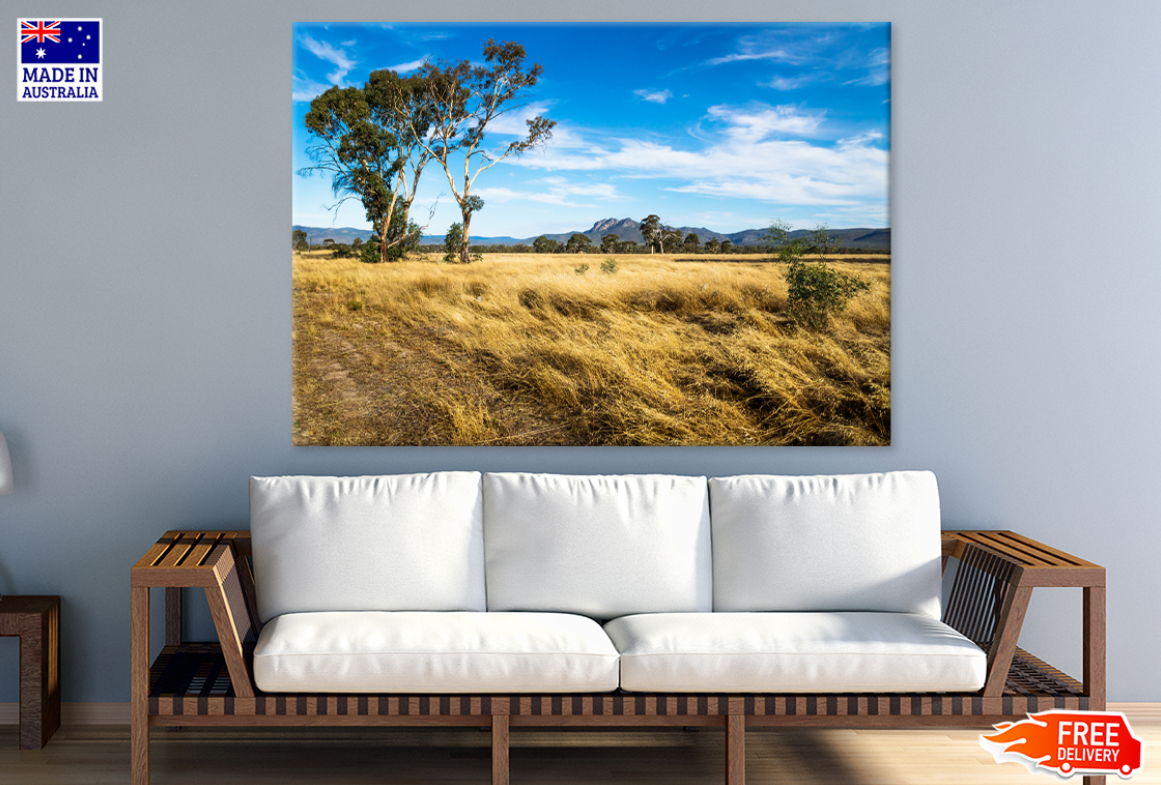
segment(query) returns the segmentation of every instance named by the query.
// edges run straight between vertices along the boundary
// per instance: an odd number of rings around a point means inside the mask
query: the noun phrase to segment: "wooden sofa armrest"
[[[959,562],[943,621],[986,650],[988,654],[986,682],[982,693],[986,697],[997,697],[1002,694],[1032,591],[1031,587],[1020,585],[1021,566],[1013,560],[975,544],[966,544],[957,555]]]
[[[250,550],[250,533],[246,531],[172,531],[166,533],[135,565],[131,573],[131,585],[135,588],[165,587],[167,599],[167,644],[180,643],[180,590],[185,587],[203,587],[236,696],[245,698],[254,697],[254,685],[249,660],[261,626],[258,618],[254,582],[249,560]]]
[[[1103,709],[1105,698],[1105,568],[1020,535],[1006,531],[944,531],[943,536],[944,565],[950,556],[959,562],[951,592],[944,614],[944,621],[988,651],[987,680],[982,692],[984,697],[1000,697],[1003,693],[1033,587],[1078,587],[1084,589],[1084,686],[1094,709]]]

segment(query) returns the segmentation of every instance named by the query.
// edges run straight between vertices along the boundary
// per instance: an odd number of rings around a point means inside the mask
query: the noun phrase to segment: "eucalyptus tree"
[[[683,242],[684,236],[680,229],[666,228],[662,231],[660,240],[661,246],[661,252],[665,254],[665,248],[667,244],[675,252]]]
[[[650,214],[640,222],[640,229],[645,243],[649,248],[652,255],[654,247],[660,245],[663,231],[659,216],[654,214]]]
[[[601,238],[600,247],[600,251],[607,253],[615,253],[619,246],[619,236],[613,233],[608,233]]]
[[[311,107],[304,120],[306,128],[311,132],[313,144],[305,151],[315,164],[299,170],[299,175],[328,174],[332,177],[332,191],[338,200],[330,209],[336,208],[348,199],[357,199],[363,204],[367,216],[378,232],[390,222],[383,219],[390,200],[390,187],[398,162],[396,139],[391,133],[374,122],[370,106],[362,89],[354,87],[343,88],[333,86],[312,100]]]
[[[302,175],[321,174],[331,176],[333,193],[339,198],[332,209],[348,199],[359,199],[378,239],[379,262],[399,257],[420,229],[408,220],[421,172],[432,154],[419,143],[419,136],[428,133],[431,125],[422,81],[414,77],[405,79],[389,69],[372,73],[364,87],[332,87],[314,99],[304,121],[312,136],[312,145],[306,150],[314,165],[299,170]]]
[[[395,139],[398,156],[392,193],[392,202],[386,214],[387,229],[383,234],[389,238],[387,253],[393,257],[401,256],[402,252],[416,249],[427,224],[420,226],[411,220],[411,210],[423,170],[432,158],[432,152],[421,142],[431,133],[432,119],[431,108],[427,100],[426,84],[420,76],[402,77],[392,69],[382,69],[371,73],[364,90],[375,121],[381,127],[389,131]],[[429,222],[434,212],[434,206],[428,216]]]
[[[415,77],[423,82],[424,119],[430,118],[430,133],[424,133],[418,128],[412,129],[412,136],[442,166],[462,216],[461,263],[470,261],[470,226],[472,214],[482,208],[484,201],[470,192],[480,174],[506,158],[519,155],[545,143],[551,136],[555,122],[539,115],[526,120],[527,134],[507,144],[490,149],[484,146],[485,133],[490,124],[523,108],[527,89],[536,85],[543,69],[537,63],[526,69],[524,65],[526,54],[523,46],[516,42],[497,43],[489,38],[484,48],[484,65],[476,66],[466,59],[456,63],[424,63]],[[463,154],[463,172],[459,184],[453,170],[458,154]]]
[[[540,235],[533,241],[533,250],[537,253],[555,253],[559,248],[559,241],[549,238],[544,235]]]
[[[578,233],[574,233],[569,239],[566,244],[565,249],[566,253],[579,253],[586,252],[591,248],[592,244],[591,238],[584,234]]]

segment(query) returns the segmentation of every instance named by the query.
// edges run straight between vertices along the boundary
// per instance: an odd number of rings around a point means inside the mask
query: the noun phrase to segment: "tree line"
[[[587,235],[579,235],[587,241],[575,241],[570,248],[568,243],[541,235],[532,244],[472,243],[469,247],[470,256],[486,254],[593,254],[642,255],[651,253],[647,245],[633,241],[603,241],[595,244]],[[298,251],[331,251],[334,258],[354,258],[373,263],[380,261],[378,241],[366,242],[358,238],[350,243],[341,243],[329,238],[317,243],[296,236],[302,230],[295,230],[291,245]],[[684,243],[669,253],[682,253],[716,255],[767,256],[777,253],[777,247],[768,244],[736,245],[727,240],[717,242],[713,238],[695,247]],[[889,249],[835,246],[830,247],[831,254],[868,256],[889,255]],[[446,241],[439,244],[423,244],[419,242],[408,246],[407,251],[446,251]],[[456,250],[455,261],[459,261],[460,237],[449,231],[453,238]],[[814,254],[815,250],[808,248],[805,253]],[[414,236],[417,241],[423,237],[421,233]]]
[[[470,243],[469,250],[472,257],[484,254],[613,254],[624,255],[652,253],[656,246],[629,240],[620,240],[616,233],[605,234],[597,244],[587,235],[575,233],[565,243],[541,234],[532,243],[492,244]],[[292,230],[292,245],[295,251],[330,250],[335,258],[358,258],[366,262],[380,262],[380,246],[376,237],[372,236],[369,243],[357,237],[350,243],[340,243],[329,237],[318,243],[311,242],[306,232],[299,230]],[[670,246],[670,253],[710,254],[715,255],[769,255],[778,253],[780,246],[774,243],[736,245],[727,239],[719,240],[713,237],[702,244],[695,232],[684,236],[679,246]],[[422,244],[422,231],[410,232],[404,248],[407,252],[437,249],[441,247],[446,251],[445,260],[455,247],[454,260],[458,261],[463,236],[455,230],[460,225],[455,223],[442,244]],[[808,240],[803,252],[807,254],[816,254],[824,251],[836,255],[889,255],[889,249],[840,246],[832,242],[822,249]]]
[[[485,131],[499,118],[521,108],[528,89],[536,85],[543,68],[538,64],[525,68],[525,48],[516,42],[497,43],[490,38],[483,48],[484,64],[476,66],[466,59],[455,63],[424,63],[412,76],[403,77],[390,68],[372,72],[363,88],[334,86],[314,99],[304,121],[313,138],[307,152],[313,163],[298,173],[330,176],[337,206],[350,198],[361,202],[372,225],[375,250],[362,249],[361,256],[384,262],[403,257],[408,249],[417,247],[424,227],[417,224],[410,213],[422,172],[432,161],[443,170],[460,211],[458,262],[467,263],[471,260],[470,229],[472,215],[484,207],[483,199],[471,192],[479,175],[504,159],[527,152],[550,139],[555,122],[540,115],[526,120],[527,135],[493,149],[485,145]],[[463,156],[462,177],[453,172],[454,157]]]

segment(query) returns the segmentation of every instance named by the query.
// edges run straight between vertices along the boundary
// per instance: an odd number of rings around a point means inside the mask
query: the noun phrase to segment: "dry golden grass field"
[[[392,264],[370,265],[313,251],[294,254],[294,443],[326,445],[884,445],[890,440],[890,258],[833,261],[834,268],[855,273],[872,285],[822,332],[801,329],[785,317],[786,289],[781,266],[756,257],[491,254],[471,265],[440,264],[437,255]],[[617,272],[601,271],[606,259],[616,259]]]

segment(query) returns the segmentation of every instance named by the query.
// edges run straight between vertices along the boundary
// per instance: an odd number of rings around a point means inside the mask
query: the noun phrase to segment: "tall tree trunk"
[[[462,209],[462,236],[460,252],[460,263],[467,264],[471,263],[470,254],[470,246],[469,231],[472,211],[469,207]]]
[[[388,263],[388,241],[390,229],[390,214],[384,214],[381,208],[381,202],[377,199],[375,203],[379,217],[379,250],[380,256],[379,263]]]
[[[389,225],[387,221],[381,221],[379,236],[379,250],[380,256],[379,263],[388,263],[388,241]]]

